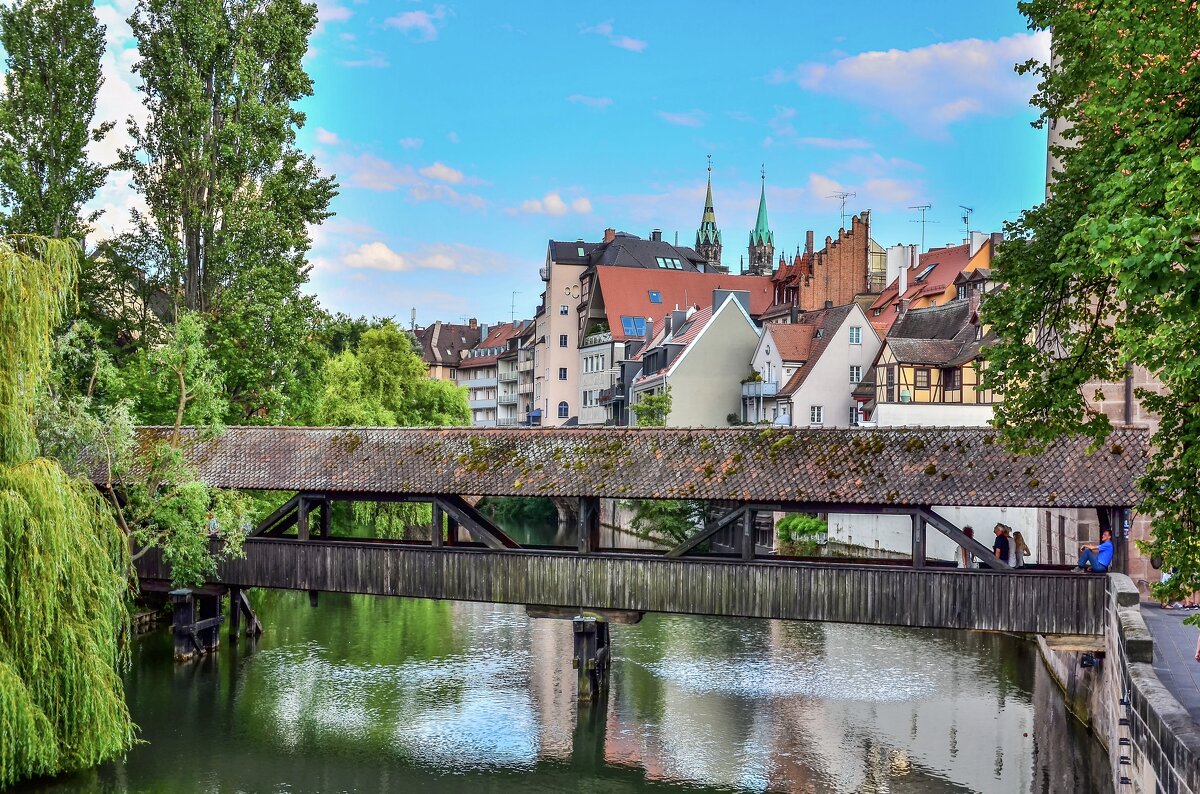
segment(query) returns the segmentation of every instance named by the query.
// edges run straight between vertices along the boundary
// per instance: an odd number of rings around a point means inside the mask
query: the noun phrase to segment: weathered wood
[[[312,503],[306,496],[301,495],[298,500],[296,518],[297,534],[297,538],[302,541],[306,541],[310,539],[309,513]]]
[[[180,589],[169,592],[172,608],[172,616],[174,643],[174,656],[177,661],[188,660],[199,650],[196,646],[191,630],[194,619],[194,604],[192,591],[188,589]]]
[[[291,525],[295,520],[294,514],[298,506],[300,495],[298,494],[287,501],[266,518],[261,521],[251,532],[252,537],[260,536],[268,534],[276,534],[283,529],[276,526],[286,519],[290,519],[283,528]]]
[[[443,546],[444,521],[443,516],[444,514],[440,504],[435,500],[432,504],[432,518],[430,534],[430,542],[433,547],[438,548]]]
[[[926,564],[926,524],[922,516],[918,513],[911,514],[912,530],[912,564],[914,568],[924,568]]]
[[[698,558],[670,559],[649,555],[604,553],[590,555],[538,550],[434,549],[410,545],[256,538],[245,541],[245,558],[226,560],[219,565],[220,579],[227,585],[568,607],[968,629],[996,630],[1025,633],[1102,634],[1105,577],[1040,571],[967,571],[931,567],[920,571],[905,566],[825,564],[758,559],[752,562]],[[170,574],[156,550],[137,560],[137,570],[144,579],[166,580]]]
[[[922,508],[917,512],[927,523],[932,525],[961,547],[965,548],[981,561],[985,566],[994,570],[1003,571],[1011,570],[1007,562],[996,558],[992,550],[972,538],[967,537],[962,530],[943,517],[937,514],[930,508]]]
[[[755,553],[755,527],[754,523],[756,511],[749,507],[743,513],[740,539],[740,553],[743,560],[750,560],[754,559]]]
[[[473,539],[493,549],[513,549],[521,547],[485,516],[460,496],[456,495],[447,495],[435,499],[444,512],[452,516],[459,525],[466,529]]]
[[[600,550],[600,499],[592,497],[580,497],[578,505],[577,521],[578,525],[578,552],[583,553],[593,553]]]
[[[321,500],[320,521],[319,528],[320,534],[323,539],[329,539],[332,526],[332,502],[327,499]]]
[[[526,605],[526,614],[532,618],[542,619],[573,620],[585,610],[575,607],[553,607],[541,605]],[[644,612],[594,609],[589,609],[585,612],[601,616],[610,623],[625,625],[634,625],[640,623],[644,616]]]
[[[580,615],[573,619],[574,654],[573,659],[573,666],[577,673],[577,699],[582,702],[591,702],[601,697],[602,693],[606,686],[610,653],[608,624],[602,617],[591,615]]]
[[[240,631],[240,620],[242,612],[240,603],[242,592],[240,588],[234,587],[229,588],[229,638],[231,645],[238,642]]]
[[[748,506],[741,506],[710,522],[702,529],[666,552],[664,556],[668,558],[676,558],[681,557],[709,538],[716,534],[742,516],[748,510]]]

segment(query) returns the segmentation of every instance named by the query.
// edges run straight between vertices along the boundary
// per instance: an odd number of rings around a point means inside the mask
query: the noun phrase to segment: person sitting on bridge
[[[1108,528],[1101,531],[1101,541],[1098,545],[1090,544],[1081,545],[1078,563],[1072,572],[1081,573],[1089,569],[1094,573],[1102,573],[1107,572],[1111,564],[1114,552],[1112,541],[1112,533]]]
[[[1008,563],[1009,559],[1010,547],[1005,524],[997,523],[994,528],[996,539],[993,546],[993,551],[996,558]]]

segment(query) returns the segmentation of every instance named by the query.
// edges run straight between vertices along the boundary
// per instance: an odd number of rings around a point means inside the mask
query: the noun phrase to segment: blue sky
[[[320,23],[306,61],[316,93],[301,104],[309,119],[299,141],[342,184],[333,219],[314,231],[312,289],[330,311],[407,318],[415,306],[419,323],[473,316],[487,322],[510,319],[514,297],[517,317],[533,315],[548,238],[597,240],[607,226],[645,236],[654,227],[691,245],[702,212],[707,154],[712,154],[715,208],[725,244],[724,263],[736,270],[757,206],[760,167],[765,166],[768,206],[778,248],[794,251],[811,228],[819,240],[836,233],[840,220],[835,191],[853,191],[847,211],[872,210],[874,238],[884,245],[921,239],[912,205],[930,203],[927,245],[962,240],[961,204],[974,208],[971,228],[990,232],[1043,197],[1045,132],[1030,128],[1032,81],[1013,74],[1013,63],[1048,54],[1048,36],[1030,34],[1012,2],[860,2],[850,6],[807,3],[448,3],[320,0]],[[98,0],[98,14],[109,27],[108,79],[99,106],[101,116],[137,115],[136,78],[129,69],[138,56],[124,24],[133,0]],[[121,228],[129,207],[138,203],[118,177],[98,197],[102,231]]]

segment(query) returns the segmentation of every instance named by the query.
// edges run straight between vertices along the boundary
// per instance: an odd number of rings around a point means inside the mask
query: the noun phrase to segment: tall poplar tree
[[[1169,587],[1177,594],[1200,590],[1200,203],[1200,22],[1195,3],[1170,0],[1118,4],[1103,0],[1033,0],[1019,5],[1034,29],[1053,30],[1055,65],[1030,62],[1021,68],[1041,77],[1034,103],[1041,111],[1040,125],[1057,124],[1066,142],[1050,150],[1062,162],[1047,200],[1010,225],[993,267],[1004,288],[985,300],[982,313],[1002,340],[988,350],[985,386],[1004,394],[996,409],[996,423],[1011,444],[1043,443],[1060,434],[1083,433],[1101,443],[1110,431],[1109,419],[1089,405],[1104,383],[1120,382],[1131,368],[1143,368],[1156,376],[1162,387],[1137,391],[1144,407],[1161,418],[1142,487],[1144,511],[1153,517],[1153,540],[1144,548],[1178,570]]]
[[[295,135],[306,119],[293,104],[312,93],[312,83],[301,62],[317,19],[315,5],[297,0],[140,0],[130,22],[142,59],[136,64],[149,117],[144,126],[129,125],[134,144],[122,153],[121,163],[146,201],[148,212],[137,217],[136,249],[150,255],[141,263],[149,279],[173,298],[177,307],[205,314],[231,407],[229,421],[246,421],[256,417],[282,418],[303,358],[314,351],[307,343],[317,314],[316,302],[300,291],[307,278],[308,227],[329,217],[328,206],[337,189],[332,178],[321,175],[313,160],[296,147]]]
[[[20,0],[0,9],[0,42],[8,56],[4,95],[0,100],[0,200],[9,214],[3,223],[8,232],[83,240],[92,217],[82,218],[80,209],[98,192],[109,169],[88,159],[86,145],[103,137],[113,126],[111,122],[93,126],[98,91],[102,83],[100,60],[104,50],[104,27],[97,22],[90,0]]]

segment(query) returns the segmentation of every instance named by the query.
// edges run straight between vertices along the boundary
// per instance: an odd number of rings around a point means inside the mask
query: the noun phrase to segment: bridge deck
[[[675,559],[620,553],[581,554],[539,550],[438,549],[397,544],[253,538],[245,542],[245,557],[221,564],[218,584],[240,587],[258,587],[565,607],[786,619],[1054,634],[1103,634],[1106,577],[1075,574],[970,571],[758,560]],[[166,580],[170,574],[156,551],[137,561],[138,572],[144,580]]]

